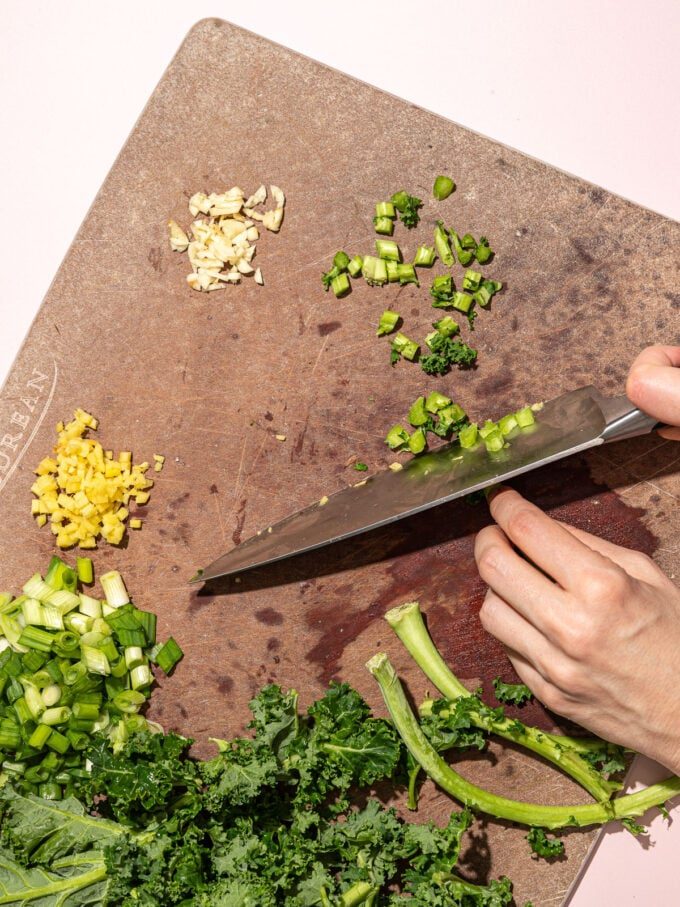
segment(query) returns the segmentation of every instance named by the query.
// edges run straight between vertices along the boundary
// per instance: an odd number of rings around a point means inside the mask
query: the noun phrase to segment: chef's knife
[[[376,528],[466,495],[581,451],[609,442],[646,434],[654,428],[656,421],[633,406],[625,396],[609,398],[603,396],[591,385],[547,401],[537,413],[535,424],[526,429],[516,429],[508,438],[509,445],[497,453],[489,453],[482,442],[472,449],[463,449],[456,442],[406,462],[400,471],[385,470],[338,492],[262,530],[197,573],[191,582],[204,581],[238,573],[307,552]]]

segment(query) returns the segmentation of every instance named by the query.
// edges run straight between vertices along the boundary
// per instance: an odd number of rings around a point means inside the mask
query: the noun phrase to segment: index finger
[[[639,355],[631,367],[626,386],[626,392],[631,401],[646,413],[671,426],[680,426],[680,347],[664,346],[654,346],[646,349]],[[676,433],[666,429],[663,433],[669,437],[675,437]]]
[[[517,492],[509,488],[502,487],[490,497],[490,508],[493,518],[517,548],[521,550],[533,563],[550,576],[565,590],[578,588],[578,577],[592,571],[601,571],[603,567],[612,565],[605,557],[585,544],[537,507],[526,500]]]

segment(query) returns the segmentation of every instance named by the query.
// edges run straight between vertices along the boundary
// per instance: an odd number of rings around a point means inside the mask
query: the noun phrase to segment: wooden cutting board
[[[647,343],[678,340],[678,225],[217,19],[202,21],[192,30],[150,100],[74,241],[0,395],[0,586],[15,589],[54,553],[49,529],[38,530],[30,515],[32,469],[53,447],[55,423],[81,405],[101,418],[99,436],[106,448],[132,448],[138,461],[161,451],[168,459],[143,515],[145,528],[120,549],[104,546],[94,553],[97,569],[121,569],[138,605],[158,611],[161,634],[175,634],[187,656],[155,695],[151,714],[166,726],[195,737],[199,754],[209,753],[208,735],[229,736],[242,730],[250,697],[267,681],[297,687],[306,703],[334,676],[351,682],[382,712],[380,696],[363,664],[379,648],[388,651],[417,699],[427,686],[381,618],[386,609],[405,600],[420,599],[436,641],[469,686],[512,674],[499,646],[482,631],[476,614],[484,591],[472,559],[473,534],[487,522],[486,507],[455,503],[359,540],[200,593],[185,583],[194,570],[270,522],[358,478],[347,464],[356,456],[375,470],[392,460],[381,439],[419,393],[441,387],[476,417],[495,416],[525,401],[548,398],[590,381],[609,394],[621,393],[630,359]],[[389,343],[374,336],[379,315],[388,305],[403,314],[405,333],[422,339],[434,319],[426,287],[371,289],[359,283],[344,301],[323,293],[319,278],[336,249],[371,250],[373,205],[403,187],[426,200],[417,237],[428,242],[437,216],[461,232],[486,233],[498,255],[485,272],[504,281],[506,289],[478,319],[472,339],[480,351],[478,370],[430,380],[415,364],[389,368]],[[556,465],[518,483],[530,498],[557,515],[607,538],[650,552],[670,574],[680,570],[679,447],[650,436]],[[168,249],[167,217],[188,225],[187,198],[197,190],[221,191],[236,183],[251,192],[262,182],[281,185],[288,200],[282,232],[263,236],[256,256],[266,278],[263,289],[248,281],[220,292],[199,295],[186,285],[187,260]],[[498,823],[478,823],[462,861],[470,879],[507,874],[515,880],[517,903],[559,904],[580,866],[595,833],[574,833],[567,841],[567,859],[552,865],[531,861],[522,830]],[[551,768],[494,744],[493,757],[463,758],[462,772],[511,796],[554,803],[584,801],[581,791]],[[440,172],[454,175],[459,189],[444,204],[431,201],[432,178]],[[420,816],[443,819],[452,805],[444,795],[428,788]],[[565,724],[533,705],[523,716],[549,729]],[[417,239],[400,226],[395,237],[410,254]]]

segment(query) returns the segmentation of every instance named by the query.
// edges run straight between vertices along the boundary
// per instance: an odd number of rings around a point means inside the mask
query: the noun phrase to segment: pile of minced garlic
[[[285,197],[280,187],[272,185],[270,189],[275,208],[264,212],[256,210],[267,201],[267,189],[263,184],[247,200],[238,185],[221,194],[196,192],[189,201],[189,209],[192,216],[205,215],[194,220],[190,227],[193,241],[173,219],[168,222],[171,249],[180,252],[187,251],[192,270],[187,276],[187,281],[192,289],[199,291],[211,291],[240,282],[242,276],[253,276],[256,283],[264,285],[262,271],[251,264],[260,235],[256,222],[272,232],[279,232],[283,218]]]
[[[98,420],[82,409],[77,409],[71,422],[65,425],[60,421],[56,427],[58,437],[53,457],[45,457],[35,470],[38,477],[30,489],[37,497],[32,501],[31,511],[41,528],[49,521],[59,547],[95,548],[99,536],[111,544],[119,544],[124,538],[129,512],[128,505],[131,500],[138,505],[147,503],[153,480],[145,477],[150,463],[133,464],[131,451],[122,451],[116,459],[111,450],[104,450],[99,442],[87,437],[88,429],[97,430]],[[154,471],[161,472],[164,456],[154,454]],[[134,517],[127,524],[130,529],[141,529],[142,520]]]

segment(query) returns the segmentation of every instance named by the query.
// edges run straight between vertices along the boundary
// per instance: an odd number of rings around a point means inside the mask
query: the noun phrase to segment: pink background
[[[0,220],[0,383],[5,376],[55,271],[116,155],[167,63],[193,22],[205,16],[221,16],[675,219],[680,218],[680,119],[676,114],[680,77],[680,4],[675,0],[485,0],[479,6],[469,0],[432,0],[427,5],[402,2],[262,2],[246,4],[169,0],[121,0],[107,5],[75,0],[65,2],[5,0],[0,8],[0,120],[4,139],[0,146],[0,178],[4,203]],[[603,836],[569,907],[672,904],[678,901],[674,876],[680,844],[680,824],[677,820],[669,827],[658,817],[652,822],[649,848],[617,827]],[[656,768],[641,759],[633,775],[644,782],[651,780]]]

